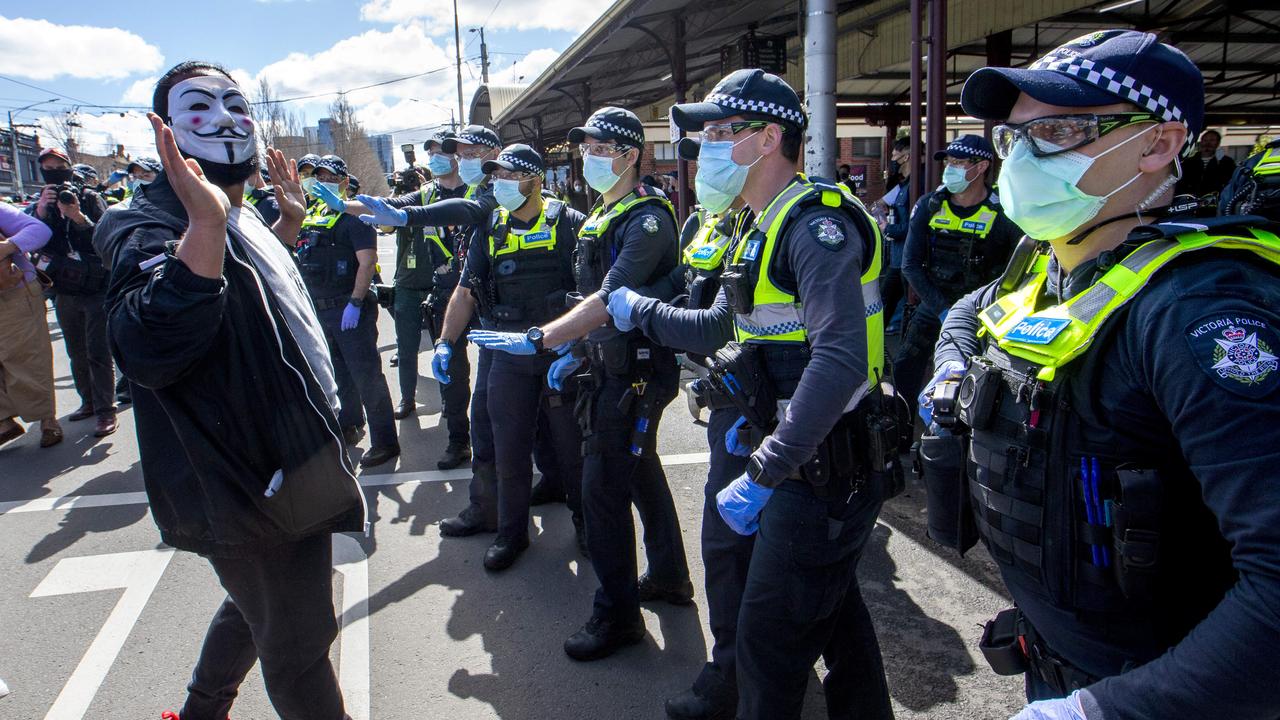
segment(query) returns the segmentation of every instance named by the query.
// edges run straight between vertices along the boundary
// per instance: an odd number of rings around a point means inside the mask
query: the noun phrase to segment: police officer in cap
[[[245,199],[247,203],[255,207],[265,223],[269,226],[273,225],[280,217],[280,212],[270,181],[269,171],[263,162],[259,172],[251,176],[245,183]]]
[[[822,655],[830,672],[824,681],[830,716],[892,717],[878,643],[855,578],[855,568],[890,484],[894,450],[884,447],[886,438],[860,434],[878,411],[883,358],[883,312],[878,289],[882,258],[879,230],[859,202],[836,184],[813,181],[796,172],[807,119],[796,93],[780,78],[755,68],[728,74],[702,102],[673,106],[672,119],[681,129],[702,134],[695,185],[700,201],[711,210],[725,210],[739,194],[756,215],[738,239],[716,303],[697,320],[704,326],[718,323],[737,340],[718,355],[758,404],[778,409],[754,420],[765,425],[751,428],[746,471],[717,493],[717,510],[727,525],[744,536],[757,534],[744,582],[736,630],[737,719],[798,718],[814,662]],[[646,323],[644,300],[617,311]],[[873,439],[883,450],[873,458]],[[744,434],[731,434],[735,446]]]
[[[309,208],[298,237],[296,248],[301,272],[325,333],[333,363],[341,405],[340,421],[346,442],[351,445],[358,441],[366,416],[370,427],[371,447],[361,458],[361,467],[381,465],[399,455],[400,451],[390,398],[378,353],[376,335],[377,304],[370,292],[377,259],[376,234],[373,228],[320,202],[314,202]],[[336,155],[326,155],[317,162],[313,176],[315,186],[335,196],[343,196],[348,180],[345,162]]]
[[[951,305],[963,295],[990,281],[1000,274],[1022,232],[1004,214],[997,195],[987,184],[986,177],[995,156],[991,143],[981,136],[966,134],[958,137],[933,157],[944,162],[943,186],[919,199],[911,215],[902,261],[902,274],[920,299],[905,331],[893,367],[895,384],[902,396],[914,401],[921,388],[942,321]]]
[[[738,534],[721,518],[716,505],[716,495],[745,472],[750,448],[741,448],[737,442],[738,410],[703,377],[687,386],[695,416],[702,407],[711,411],[706,426],[710,451],[700,536],[710,627],[714,640],[710,658],[689,689],[665,701],[666,714],[676,720],[731,719],[737,706],[736,639],[738,617],[755,536]],[[627,288],[619,288],[610,294],[609,309],[618,328],[637,327],[656,343],[685,351],[687,362],[702,366],[708,357],[734,339],[730,313],[720,292],[721,276],[733,258],[735,244],[752,222],[753,213],[739,194],[722,207],[723,198],[711,196],[692,213],[681,234],[690,236],[683,252],[683,264],[668,276],[680,304],[664,303]],[[696,138],[684,138],[676,147],[682,158],[696,162],[700,147]]]
[[[1000,121],[992,137],[1003,162],[999,180],[1004,210],[1028,235],[1004,277],[961,299],[948,315],[937,351],[938,365],[965,368],[958,418],[970,428],[969,481],[976,525],[1018,607],[995,619],[985,636],[987,657],[1007,674],[1025,669],[1028,701],[1018,718],[1280,718],[1280,615],[1280,489],[1274,481],[1280,435],[1280,238],[1249,216],[1162,222],[1184,156],[1204,120],[1203,74],[1186,55],[1147,32],[1109,30],[1086,35],[1053,50],[1026,69],[981,68],[962,89],[963,108],[974,117]]]
[[[606,106],[590,116],[584,126],[569,131],[568,142],[578,144],[584,159],[584,176],[603,197],[579,232],[576,268],[577,304],[567,313],[544,326],[535,325],[523,333],[474,330],[469,337],[479,345],[510,354],[529,355],[550,351],[585,337],[585,341],[575,352],[590,359],[591,379],[580,417],[584,435],[583,501],[590,558],[600,585],[590,620],[564,643],[565,652],[573,659],[589,662],[644,639],[645,629],[639,606],[643,596],[688,605],[693,597],[678,520],[669,488],[656,451],[657,428],[663,409],[678,392],[679,373],[673,350],[654,344],[637,332],[623,332],[609,324],[605,300],[618,287],[644,287],[667,275],[678,263],[679,251],[674,210],[662,192],[638,182],[638,169],[645,140],[643,126],[632,111]],[[638,582],[631,506],[634,501],[644,526],[649,570]],[[560,383],[576,368],[576,357],[570,353],[555,364],[549,382]]]
[[[508,145],[496,159],[485,162],[483,171],[491,176],[499,208],[468,249],[464,275],[449,304],[441,340],[458,344],[477,310],[486,316],[486,327],[509,331],[549,322],[564,311],[566,295],[574,290],[573,255],[583,216],[560,201],[543,199],[541,189],[545,170],[541,156],[526,144]],[[581,437],[573,411],[574,395],[548,385],[548,371],[556,357],[552,352],[523,356],[496,352],[487,376],[486,392],[495,446],[498,481],[498,536],[484,556],[484,566],[493,572],[508,568],[529,545],[528,529],[532,472],[531,460],[541,412],[546,416],[546,429],[555,442],[555,456],[563,466],[570,503],[580,538],[583,528],[580,503]],[[456,368],[437,367],[435,372],[446,382]]]

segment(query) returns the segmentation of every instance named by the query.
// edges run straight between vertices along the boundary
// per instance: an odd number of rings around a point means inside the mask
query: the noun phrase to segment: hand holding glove
[[[918,413],[928,427],[932,422],[933,392],[941,381],[957,379],[963,376],[965,371],[964,363],[952,360],[939,364],[934,375],[918,397]]]
[[[443,340],[437,342],[434,348],[434,354],[431,365],[432,373],[433,377],[442,385],[447,385],[451,380],[448,372],[448,368],[452,353],[452,347],[447,341]]]
[[[510,332],[501,332],[482,330],[474,330],[469,333],[468,337],[470,341],[481,347],[517,355],[536,355],[537,349],[524,333]]]
[[[628,288],[623,287],[612,291],[609,296],[607,306],[608,311],[614,321],[615,327],[621,332],[627,332],[635,327],[631,314],[633,307],[644,297]]]
[[[756,484],[745,473],[719,492],[716,497],[718,510],[725,523],[738,534],[746,536],[754,533],[759,529],[758,517],[775,490]]]
[[[741,457],[750,457],[753,448],[742,445],[739,440],[739,429],[746,424],[746,419],[741,416],[725,434],[725,445],[727,452],[733,455]]]

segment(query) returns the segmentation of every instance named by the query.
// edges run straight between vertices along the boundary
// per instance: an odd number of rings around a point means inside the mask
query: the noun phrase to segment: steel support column
[[[836,16],[835,0],[806,0],[805,55],[805,98],[809,113],[809,124],[806,136],[804,169],[807,175],[833,179],[838,149],[836,130],[835,57]]]
[[[687,101],[686,93],[688,89],[687,76],[687,62],[685,24],[683,14],[677,14],[674,18],[673,37],[670,49],[675,102],[679,104]],[[689,163],[677,154],[677,196],[676,200],[678,216],[682,223],[687,218],[692,206],[692,199],[689,187]],[[685,132],[677,128],[676,139],[684,138]]]
[[[923,18],[923,5],[926,0],[910,0],[911,43],[910,92],[910,170],[914,179],[908,183],[911,208],[919,198],[919,183],[914,177],[922,168],[921,158],[922,150],[921,143],[923,86],[924,78],[922,58],[924,53],[921,29]]]
[[[941,166],[932,161],[933,155],[944,148],[946,143],[946,117],[945,113],[946,93],[947,34],[946,27],[947,0],[929,0],[929,30],[927,112],[926,122],[927,136],[926,154],[924,160],[928,188],[935,188],[941,181]]]

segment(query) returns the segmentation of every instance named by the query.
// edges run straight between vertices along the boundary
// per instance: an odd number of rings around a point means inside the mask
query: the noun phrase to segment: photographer
[[[64,337],[76,389],[82,404],[68,419],[75,421],[97,415],[94,437],[104,437],[115,432],[117,425],[114,398],[114,369],[108,344],[104,306],[107,272],[92,243],[94,228],[106,209],[106,203],[98,193],[84,186],[84,177],[76,174],[67,155],[54,147],[40,151],[39,162],[45,184],[36,203],[27,210],[50,227],[53,236],[41,251],[38,266],[52,277],[56,317]]]

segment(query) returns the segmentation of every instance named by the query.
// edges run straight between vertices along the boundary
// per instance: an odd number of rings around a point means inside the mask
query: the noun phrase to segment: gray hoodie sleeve
[[[935,366],[951,361],[957,361],[967,365],[969,358],[982,352],[982,345],[977,336],[982,324],[977,315],[995,299],[997,280],[963,296],[952,306],[943,322],[935,350],[934,360]]]

